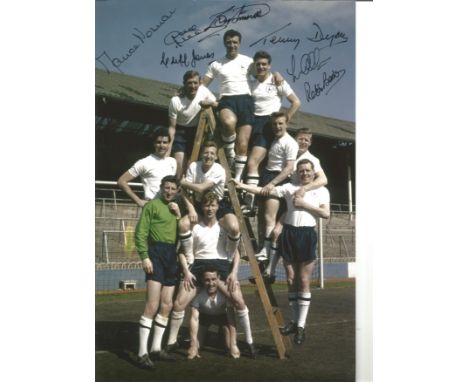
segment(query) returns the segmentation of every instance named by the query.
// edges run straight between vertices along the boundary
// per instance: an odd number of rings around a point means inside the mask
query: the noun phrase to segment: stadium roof
[[[170,99],[181,85],[168,83],[114,72],[109,72],[99,69],[95,69],[95,92],[96,96],[103,97],[120,101],[153,107],[160,109],[167,109],[169,104]],[[353,122],[330,118],[298,111],[295,115],[289,127],[293,130],[303,127],[309,127],[315,135],[328,138],[349,141],[355,141],[355,123]]]

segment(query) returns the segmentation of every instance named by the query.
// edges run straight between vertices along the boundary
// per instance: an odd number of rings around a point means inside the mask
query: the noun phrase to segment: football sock
[[[240,236],[240,232],[237,236],[233,237],[232,238],[229,234],[228,237],[228,238],[226,246],[226,250],[228,257],[229,261],[232,261],[232,259],[234,255],[236,250],[237,250],[241,235]]]
[[[309,292],[298,292],[298,320],[297,322],[299,327],[305,327],[306,321],[311,299],[311,293]]]
[[[146,354],[148,353],[147,347],[148,345],[148,341],[152,325],[152,319],[148,318],[144,316],[141,316],[139,322],[139,347],[138,356],[141,357]]]
[[[234,169],[235,173],[234,178],[239,181],[241,180],[242,176],[242,174],[247,163],[247,156],[236,155],[235,158],[235,162]]]
[[[234,134],[230,136],[226,136],[222,135],[223,147],[225,151],[226,157],[231,159],[235,157],[235,148],[236,134]]]
[[[253,342],[252,334],[250,324],[249,311],[247,307],[246,306],[244,310],[237,310],[237,314],[241,327],[244,329],[246,342],[251,345]]]
[[[164,317],[159,314],[155,317],[154,324],[154,334],[151,348],[151,352],[157,352],[161,351],[161,346],[162,338],[168,322],[168,317]]]
[[[172,345],[172,344],[176,343],[179,330],[182,325],[185,313],[185,311],[177,312],[173,310],[171,314],[170,327],[168,341],[168,345]]]
[[[187,261],[188,265],[192,264],[194,262],[193,245],[193,238],[192,233],[193,232],[189,231],[188,232],[179,234],[179,239],[182,249],[185,254]]]

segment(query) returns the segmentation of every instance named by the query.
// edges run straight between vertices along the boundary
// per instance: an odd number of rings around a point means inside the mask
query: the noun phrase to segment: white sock
[[[150,352],[157,352],[161,351],[161,347],[162,339],[164,332],[167,326],[168,321],[168,317],[164,317],[159,314],[155,317],[154,324],[154,332],[152,344]]]
[[[177,312],[173,310],[171,314],[170,329],[169,331],[168,344],[169,345],[176,343],[179,330],[182,325],[185,313],[185,311]]]
[[[235,158],[235,164],[234,168],[235,172],[235,176],[234,176],[236,180],[240,181],[242,177],[242,174],[247,163],[247,156],[236,155]]]
[[[193,245],[193,238],[192,233],[193,232],[189,231],[188,232],[179,234],[179,238],[180,244],[187,260],[188,265],[192,264],[194,262]]]
[[[246,184],[254,185],[258,185],[259,181],[260,178],[258,173],[248,173],[246,177]]]
[[[298,321],[298,306],[297,293],[295,292],[289,292],[288,295],[288,301],[291,313],[291,321],[295,323],[299,322]]]
[[[265,229],[265,236],[263,240],[263,246],[260,251],[259,253],[265,252],[267,257],[269,258],[269,255],[271,247],[272,242],[269,236],[274,228],[274,226],[267,226]]]
[[[226,136],[222,135],[223,149],[224,147],[225,153],[227,158],[234,158],[235,156],[235,148],[236,134],[234,134],[230,136]]]
[[[271,242],[270,255],[270,260],[268,265],[266,269],[266,273],[272,276],[275,276],[276,272],[276,266],[278,262],[279,257],[277,251],[276,242]]]
[[[298,327],[305,327],[306,321],[311,299],[311,293],[309,292],[298,292]]]
[[[229,235],[228,234],[228,239],[226,245],[226,250],[228,257],[229,261],[232,261],[232,259],[234,256],[236,250],[237,250],[240,239],[240,232],[236,237],[232,237]]]
[[[245,307],[245,309],[241,311],[242,310],[237,310],[237,316],[239,320],[239,322],[245,333],[245,337],[246,341],[248,344],[252,344],[253,340],[251,331],[249,315],[249,311],[247,307]]]
[[[257,186],[259,182],[259,174],[257,173],[255,174],[247,174],[246,179],[246,184],[253,185]],[[244,204],[248,205],[251,208],[253,208],[255,194],[247,192],[246,193],[244,197]]]
[[[139,347],[138,356],[141,357],[146,354],[148,353],[147,347],[148,345],[148,341],[152,325],[152,319],[148,318],[144,316],[141,316],[139,322]]]

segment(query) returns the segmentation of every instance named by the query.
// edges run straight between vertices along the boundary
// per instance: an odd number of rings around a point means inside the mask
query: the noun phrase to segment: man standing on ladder
[[[284,220],[284,228],[278,244],[279,255],[283,257],[283,262],[286,271],[288,287],[288,298],[291,311],[291,321],[280,330],[282,335],[295,334],[294,342],[299,345],[305,341],[305,325],[311,299],[310,286],[310,280],[316,257],[317,234],[315,228],[318,218],[328,218],[330,214],[329,210],[330,198],[328,190],[324,187],[305,192],[300,189],[311,183],[315,177],[314,164],[308,159],[302,159],[297,164],[297,174],[300,181],[299,185],[288,183],[271,189],[269,194],[286,200],[287,210]],[[233,179],[237,188],[257,194],[262,193],[262,188],[256,186],[243,184]]]
[[[249,75],[254,75],[253,59],[239,53],[242,35],[237,30],[227,30],[223,37],[223,42],[226,49],[226,55],[210,63],[202,82],[207,88],[214,79],[218,79],[220,84],[219,100],[217,109],[222,130],[221,137],[230,168],[234,165],[235,178],[239,180],[247,163],[248,145],[254,119],[254,105],[249,84]],[[276,71],[273,76],[278,85],[282,83],[283,79]]]

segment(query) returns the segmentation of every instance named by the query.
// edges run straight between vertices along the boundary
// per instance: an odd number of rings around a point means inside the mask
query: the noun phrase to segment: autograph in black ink
[[[168,11],[168,14],[161,16],[160,21],[156,25],[151,27],[144,32],[137,28],[132,28],[135,32],[131,34],[138,40],[132,47],[130,47],[124,55],[119,57],[110,57],[106,51],[103,51],[96,59],[105,69],[107,73],[110,73],[109,67],[113,66],[112,67],[123,73],[120,66],[130,59],[141,46],[146,43],[147,40],[151,39],[154,35],[172,16],[176,12],[176,8]]]
[[[321,58],[321,48],[315,48],[311,51],[303,54],[300,59],[299,66],[296,71],[296,58],[294,54],[291,55],[291,67],[286,70],[287,73],[292,76],[293,82],[299,79],[302,74],[305,75],[314,70],[319,70],[325,65],[326,65],[331,58],[331,56],[324,59]]]
[[[253,4],[243,5],[239,7],[232,6],[225,10],[212,15],[208,18],[212,20],[207,27],[198,27],[197,25],[193,25],[185,29],[172,31],[167,34],[164,38],[164,44],[168,46],[173,45],[177,47],[182,47],[184,43],[198,36],[202,37],[196,42],[200,42],[210,37],[217,35],[219,31],[227,28],[232,23],[236,23],[244,21],[253,20],[266,16],[270,11],[270,6],[265,3],[261,3],[257,4]],[[208,31],[212,33],[205,35],[202,35]]]
[[[294,49],[295,50],[299,44],[301,39],[297,38],[285,37],[277,36],[276,33],[284,29],[292,24],[291,22],[282,27],[270,33],[251,44],[248,46],[251,47],[255,45],[260,42],[263,42],[263,46],[264,45],[268,42],[274,45],[274,44],[281,43],[293,43],[295,44]]]
[[[197,53],[192,48],[191,59],[187,53],[181,53],[177,56],[168,57],[165,52],[162,53],[162,57],[160,63],[160,64],[168,68],[168,65],[179,65],[182,67],[196,67],[197,62],[206,59],[214,59],[214,52],[209,52],[205,54],[201,55]]]
[[[318,24],[314,22],[313,25],[315,29],[315,33],[312,38],[308,37],[306,38],[309,40],[313,42],[329,41],[329,47],[343,43],[345,43],[349,40],[345,33],[339,31],[334,34],[328,34],[324,35],[322,31],[322,30]]]
[[[322,83],[315,83],[312,88],[309,82],[304,82],[304,88],[306,96],[307,102],[309,102],[320,96],[323,92],[326,96],[334,86],[342,79],[346,72],[346,69],[336,70],[333,69],[331,74],[329,75],[325,72],[323,72]]]

